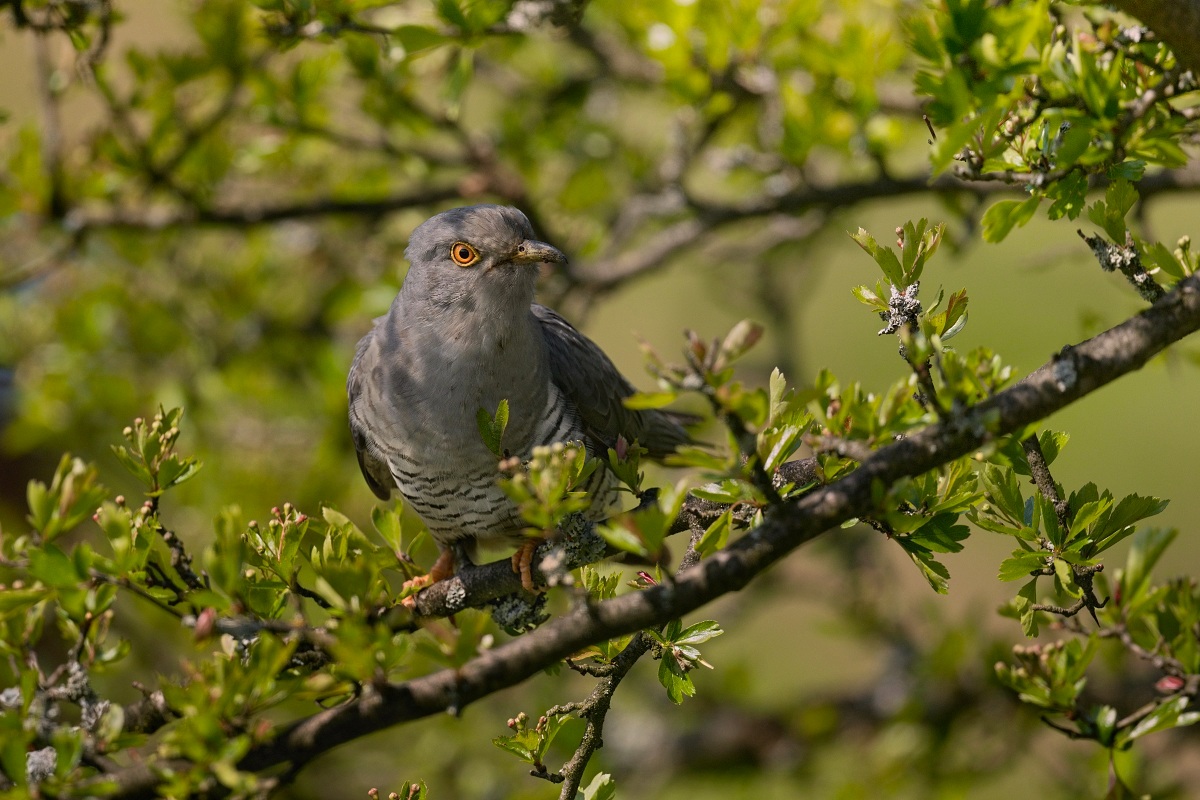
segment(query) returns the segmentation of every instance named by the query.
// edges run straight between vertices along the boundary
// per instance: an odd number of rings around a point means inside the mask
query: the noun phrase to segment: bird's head
[[[417,296],[441,311],[458,310],[498,317],[526,312],[533,299],[539,264],[551,262],[566,263],[566,257],[553,246],[537,240],[526,216],[516,208],[494,205],[476,205],[448,210],[434,216],[415,229],[410,238],[405,254],[412,265],[405,279],[405,291]]]

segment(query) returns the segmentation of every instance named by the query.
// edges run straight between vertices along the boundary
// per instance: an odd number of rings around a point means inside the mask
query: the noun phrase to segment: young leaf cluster
[[[698,622],[685,628],[679,620],[670,622],[661,632],[648,629],[647,634],[658,646],[660,663],[658,677],[672,702],[681,705],[684,697],[694,697],[696,690],[689,672],[700,665],[712,670],[712,665],[704,660],[696,646],[724,633],[716,621],[708,620]]]
[[[597,459],[589,457],[582,442],[564,443],[559,442],[552,445],[535,447],[528,462],[522,465],[517,458],[507,458],[500,466],[510,474],[500,482],[503,490],[516,505],[532,532],[544,536],[553,533],[568,515],[582,512],[590,506],[590,498],[583,488],[596,469],[602,466]]]

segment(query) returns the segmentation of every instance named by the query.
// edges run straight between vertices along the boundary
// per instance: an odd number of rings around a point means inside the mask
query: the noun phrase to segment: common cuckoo
[[[558,249],[536,239],[526,215],[513,207],[478,205],[448,210],[427,220],[412,233],[405,255],[412,264],[389,311],[360,342],[347,380],[350,424],[361,470],[375,495],[386,500],[395,488],[424,522],[442,551],[427,580],[438,581],[454,573],[455,547],[469,552],[474,541],[492,539],[520,540],[524,525],[517,509],[498,484],[500,459],[485,445],[476,421],[479,409],[492,412],[506,399],[510,414],[502,445],[513,456],[527,461],[535,446],[581,440],[589,452],[602,455],[622,437],[647,449],[649,456],[661,458],[689,440],[678,416],[658,410],[629,410],[621,401],[636,391],[599,347],[552,310],[533,301],[539,265],[567,261]],[[593,519],[611,512],[617,481],[607,468],[597,469],[589,479]],[[531,587],[528,563],[533,550],[525,547],[523,581]]]

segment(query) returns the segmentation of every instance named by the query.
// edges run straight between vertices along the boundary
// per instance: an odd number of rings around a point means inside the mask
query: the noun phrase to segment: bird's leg
[[[529,592],[535,592],[536,588],[533,582],[532,569],[532,562],[534,554],[537,548],[544,540],[540,538],[527,538],[513,555],[511,561],[513,571],[521,576],[522,585]]]
[[[452,577],[455,573],[455,567],[456,561],[454,549],[451,547],[440,549],[438,558],[432,566],[428,575],[430,579],[430,583],[437,583]]]
[[[439,556],[427,574],[415,577],[405,582],[402,586],[402,593],[412,588],[419,590],[452,577],[455,573],[455,553],[452,547],[440,548]],[[402,600],[402,604],[412,609],[415,604],[414,598],[415,592]]]

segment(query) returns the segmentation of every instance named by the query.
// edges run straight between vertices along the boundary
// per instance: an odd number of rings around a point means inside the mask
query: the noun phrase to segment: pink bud
[[[1184,680],[1177,676],[1169,675],[1162,678],[1156,682],[1155,687],[1157,691],[1166,694],[1177,692],[1183,688],[1185,684]]]
[[[205,640],[211,636],[215,628],[215,624],[217,616],[214,608],[209,607],[202,610],[197,617],[195,628],[195,640],[200,641]]]

